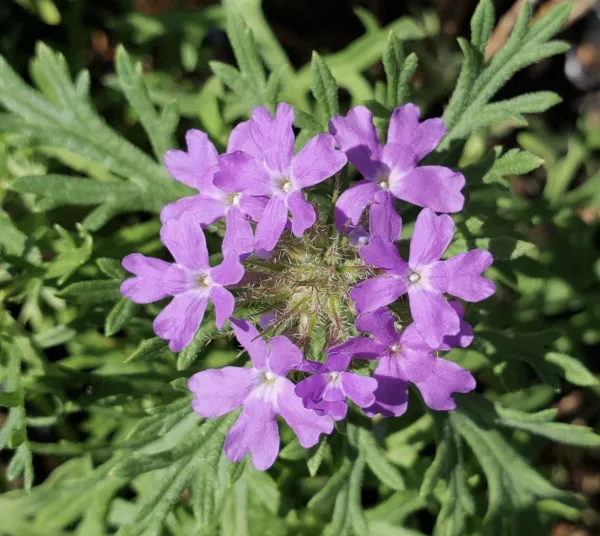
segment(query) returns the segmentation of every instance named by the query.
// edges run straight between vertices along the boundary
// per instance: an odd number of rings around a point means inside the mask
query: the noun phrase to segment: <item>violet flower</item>
[[[336,353],[336,348],[332,347],[329,351],[326,364],[308,360],[304,361],[299,369],[314,374],[296,384],[295,393],[300,396],[305,407],[313,410],[320,415],[329,415],[335,420],[343,420],[346,416],[348,407],[345,398],[349,398],[360,407],[364,408],[372,405],[376,399],[373,393],[377,387],[377,381],[370,377],[345,371],[350,361],[348,356]]]
[[[159,337],[170,341],[169,348],[176,353],[189,345],[202,322],[209,301],[213,302],[216,314],[216,324],[220,329],[234,311],[234,296],[224,287],[240,282],[245,272],[236,254],[231,254],[218,266],[211,268],[205,239],[197,214],[185,211],[179,218],[168,220],[160,230],[161,240],[175,259],[175,264],[138,254],[131,254],[123,259],[122,266],[136,277],[125,280],[121,286],[121,293],[136,303],[150,303],[171,296],[175,297],[154,320],[154,330]]]
[[[198,195],[183,198],[164,207],[160,216],[163,223],[170,219],[179,217],[184,211],[193,211],[204,228],[225,216],[226,230],[223,242],[223,254],[235,253],[242,255],[253,252],[254,236],[248,217],[256,221],[262,216],[267,199],[253,196],[243,192],[224,191],[213,184],[213,179],[218,170],[218,152],[208,138],[207,133],[192,129],[186,133],[187,152],[178,150],[169,150],[164,157],[165,165],[173,178],[199,191]],[[238,149],[230,142],[228,150],[233,151]]]
[[[250,452],[254,467],[259,470],[267,470],[275,461],[279,451],[279,435],[276,417],[280,415],[294,431],[303,447],[310,448],[318,442],[321,433],[330,434],[334,428],[331,417],[320,416],[304,407],[301,400],[294,392],[294,384],[284,376],[302,363],[302,352],[285,336],[272,337],[267,345],[254,326],[245,320],[230,320],[238,341],[249,353],[252,363],[252,368],[230,367],[201,371],[190,378],[188,386],[194,395],[191,408],[204,418],[216,418],[242,407],[242,413],[227,434],[224,447],[230,461],[239,462]]]
[[[232,136],[232,142],[239,150],[222,156],[219,163],[219,172],[215,178],[215,185],[227,192],[271,197],[257,225],[255,248],[270,251],[274,249],[288,221],[288,210],[292,216],[291,228],[294,235],[299,237],[316,222],[316,210],[303,196],[302,189],[318,184],[339,171],[348,162],[344,153],[334,148],[334,138],[328,134],[320,134],[312,138],[298,154],[294,155],[293,108],[283,102],[278,106],[275,118],[263,107],[255,108],[249,121],[238,125],[236,132]]]
[[[427,406],[434,410],[453,410],[456,406],[452,393],[465,393],[474,390],[476,383],[471,373],[453,362],[434,356],[435,349],[430,348],[420,336],[413,323],[400,332],[395,329],[393,318],[385,307],[376,311],[359,316],[356,322],[357,330],[371,333],[376,338],[356,337],[346,342],[337,350],[351,358],[367,358],[378,359],[378,364],[373,376],[378,386],[374,393],[375,401],[372,405],[364,410],[367,415],[372,416],[378,413],[385,417],[400,416],[406,411],[408,402],[408,383],[413,383],[421,393]],[[442,345],[443,349],[450,349],[451,344],[469,345],[473,339],[471,327],[462,320],[464,312],[459,303],[455,302],[450,304],[461,320],[461,331],[454,339],[445,339]]]
[[[412,103],[396,108],[390,119],[387,144],[383,147],[379,142],[371,111],[364,106],[356,106],[349,111],[346,117],[336,116],[330,120],[329,128],[337,143],[364,178],[346,190],[339,198],[335,207],[335,219],[337,228],[341,231],[349,225],[355,227],[368,204],[373,203],[370,210],[375,212],[375,219],[390,227],[386,233],[399,234],[399,218],[393,209],[395,197],[418,206],[430,208],[437,212],[456,212],[462,210],[464,199],[461,190],[465,184],[464,176],[448,168],[440,166],[417,166],[418,161],[434,149],[446,132],[443,121],[438,118],[419,122],[420,109]],[[393,219],[386,219],[382,212],[392,214]]]
[[[370,312],[393,302],[407,292],[411,314],[417,330],[426,343],[433,348],[439,348],[444,336],[458,334],[460,327],[460,318],[444,298],[444,292],[472,303],[480,301],[495,293],[495,283],[480,275],[493,263],[492,255],[487,251],[477,249],[460,254],[445,261],[439,260],[452,240],[455,222],[447,215],[438,216],[430,209],[423,209],[417,217],[411,242],[408,263],[401,258],[395,245],[378,237],[371,238],[369,244],[360,249],[360,256],[367,263],[383,270],[385,274],[359,283],[350,292],[350,296],[355,302],[359,313]]]

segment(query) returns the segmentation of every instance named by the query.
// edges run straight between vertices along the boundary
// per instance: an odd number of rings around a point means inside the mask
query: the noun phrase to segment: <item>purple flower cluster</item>
[[[321,434],[331,434],[334,421],[346,418],[349,399],[368,415],[399,416],[407,410],[409,382],[414,384],[431,410],[453,410],[453,393],[465,393],[475,388],[474,376],[453,362],[439,357],[438,352],[468,346],[473,338],[472,328],[464,321],[464,309],[458,301],[447,301],[446,295],[474,303],[494,294],[494,284],[481,275],[492,263],[490,252],[475,250],[441,260],[454,235],[454,221],[446,213],[463,209],[464,176],[446,167],[417,164],[434,149],[446,132],[442,119],[419,120],[420,110],[411,104],[397,108],[391,116],[386,145],[381,144],[369,109],[357,105],[345,117],[335,116],[330,122],[330,134],[318,134],[294,154],[293,108],[281,103],[274,117],[263,107],[256,108],[249,120],[238,125],[231,133],[226,153],[220,156],[204,132],[192,130],[187,133],[187,151],[168,151],[164,161],[173,178],[198,190],[198,194],[167,205],[161,213],[161,239],[175,260],[174,264],[135,253],[123,259],[123,266],[136,276],[123,282],[121,293],[137,303],[150,303],[172,295],[173,299],[154,320],[154,330],[176,353],[190,344],[211,301],[219,330],[229,320],[237,340],[250,356],[250,367],[230,367],[200,371],[189,379],[193,409],[204,418],[216,418],[242,407],[241,413],[225,439],[225,451],[231,460],[240,461],[250,452],[255,467],[264,471],[274,463],[279,452],[278,414],[294,430],[303,448],[315,446]],[[311,298],[318,306],[320,289],[349,284],[344,291],[349,315],[357,315],[354,326],[336,327],[335,336],[329,338],[325,362],[306,360],[297,345],[285,335],[263,337],[279,324],[275,311],[262,310],[263,335],[247,320],[234,319],[235,298],[227,286],[239,293],[261,278],[247,272],[254,258],[268,264],[293,237],[300,238],[317,226],[317,211],[302,191],[324,181],[341,171],[349,160],[363,177],[339,195],[334,208],[334,223],[326,241],[305,246],[313,250],[334,237],[352,245],[354,260],[340,269],[333,261],[321,271],[300,254],[299,279],[304,286],[329,274],[336,285],[314,286]],[[416,219],[407,262],[400,256],[397,246],[403,223],[395,208],[398,199],[423,208]],[[223,262],[211,268],[203,229],[224,218],[226,228],[222,246]],[[396,325],[395,303],[407,293],[412,322],[403,329]],[[376,360],[372,377],[352,370],[355,360]],[[317,312],[302,318],[303,324],[320,321]],[[345,272],[364,274],[357,282]],[[285,334],[297,341],[296,334],[287,330]],[[287,377],[291,374],[300,381],[295,384]],[[335,256],[335,247],[324,258]],[[285,286],[283,275],[277,283]]]

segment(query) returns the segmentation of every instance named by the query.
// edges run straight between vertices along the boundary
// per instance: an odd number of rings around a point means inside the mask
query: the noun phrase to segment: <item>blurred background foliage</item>
[[[118,260],[133,251],[164,256],[156,214],[164,204],[188,191],[169,179],[159,160],[166,149],[182,144],[185,131],[192,127],[207,131],[221,150],[234,123],[247,116],[252,106],[284,100],[298,108],[299,141],[323,129],[338,103],[327,90],[331,74],[339,87],[339,108],[367,101],[383,127],[390,107],[410,98],[430,116],[442,115],[459,77],[465,48],[455,37],[469,37],[476,0],[453,1],[333,0],[184,0],[5,0],[0,6],[0,176],[0,486],[0,535],[14,536],[209,534],[308,534],[393,536],[491,534],[591,535],[600,532],[600,448],[597,434],[600,417],[600,223],[600,8],[594,0],[576,0],[559,36],[571,46],[536,43],[540,60],[513,75],[494,98],[501,101],[531,92],[553,91],[562,97],[539,93],[536,106],[509,112],[474,128],[454,117],[456,143],[437,156],[466,172],[470,207],[458,220],[455,250],[473,244],[491,249],[499,260],[491,272],[500,287],[497,297],[468,313],[478,335],[471,349],[453,351],[452,358],[478,373],[480,396],[461,397],[460,410],[447,417],[424,413],[417,403],[400,419],[371,424],[355,421],[332,440],[306,453],[284,431],[282,458],[270,475],[228,463],[220,449],[230,418],[198,426],[182,381],[200,367],[223,366],[237,355],[225,337],[212,339],[211,327],[203,328],[189,350],[175,357],[152,335],[151,322],[157,306],[138,307],[119,297],[118,288],[124,276]],[[478,49],[488,62],[501,51],[525,4],[532,4],[535,21],[565,2],[495,0],[496,18],[488,45]],[[389,93],[391,32],[403,46],[398,73],[404,93]],[[222,230],[216,226],[210,239],[216,247]]]

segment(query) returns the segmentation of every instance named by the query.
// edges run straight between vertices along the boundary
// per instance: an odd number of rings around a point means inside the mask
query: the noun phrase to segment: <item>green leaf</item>
[[[126,298],[121,298],[111,310],[108,315],[105,322],[104,330],[107,337],[111,337],[120,331],[135,315],[140,308],[137,304]]]
[[[400,75],[405,58],[405,55],[402,43],[394,33],[390,31],[385,46],[382,57],[385,72],[387,81],[387,98],[386,102],[388,106],[394,106],[398,92],[398,87]]]
[[[24,233],[17,228],[7,213],[0,207],[0,227],[2,231],[0,234],[0,251],[4,251],[7,254],[20,258],[22,257],[29,262],[35,264],[39,264],[41,260],[41,255],[37,247],[32,247],[29,243],[31,239]]]
[[[12,481],[18,478],[22,475],[24,476],[24,487],[26,491],[31,491],[33,483],[33,469],[32,454],[26,442],[18,446],[12,459],[7,469],[6,475],[9,481]]]
[[[533,243],[507,236],[500,236],[488,238],[467,238],[461,237],[459,232],[455,233],[457,237],[449,246],[445,253],[445,257],[450,257],[477,248],[489,251],[492,253],[495,261],[509,260],[513,260],[523,256],[535,256],[539,250]]]
[[[14,407],[22,405],[22,400],[23,394],[21,390],[17,391],[0,391],[0,406],[9,407]]]
[[[178,371],[183,371],[190,367],[198,358],[204,348],[215,334],[216,335],[219,331],[213,319],[205,318],[204,322],[197,331],[191,343],[183,350],[178,354],[176,367]]]
[[[96,258],[96,263],[100,270],[108,277],[112,279],[121,280],[125,279],[127,276],[127,272],[121,267],[121,262],[115,259],[107,258]]]
[[[555,442],[585,447],[595,447],[600,446],[600,435],[596,434],[590,427],[563,423],[548,422],[549,412],[540,412],[543,414],[529,414],[509,409],[502,408],[499,404],[494,407],[498,413],[499,418],[496,422],[502,426],[524,430],[533,434],[547,438]],[[556,410],[548,410],[556,416]]]
[[[120,289],[121,281],[111,280],[93,280],[91,281],[85,281],[74,283],[61,290],[58,294],[61,297],[79,304],[107,302],[119,300],[121,298]]]
[[[566,354],[555,352],[547,352],[544,357],[545,361],[553,365],[556,371],[572,384],[584,387],[588,387],[598,385],[599,379],[594,375],[578,360]]]
[[[313,52],[310,71],[311,75],[311,90],[319,107],[322,127],[327,131],[327,125],[330,118],[339,113],[338,86],[331,72],[328,67],[317,52]]]
[[[418,58],[415,53],[411,53],[405,60],[400,74],[395,98],[396,106],[404,104],[408,101],[411,91],[411,86],[410,84],[418,65]]]
[[[162,356],[167,349],[168,345],[168,342],[158,337],[154,337],[143,341],[139,344],[137,348],[126,360],[126,362],[145,361],[156,359]]]
[[[489,184],[500,182],[504,183],[503,177],[519,175],[524,175],[536,169],[545,162],[543,160],[530,152],[517,149],[511,149],[497,158],[492,167],[482,178],[482,182]]]
[[[307,507],[312,510],[322,515],[327,515],[334,504],[341,490],[346,487],[352,468],[352,462],[348,459],[344,457],[341,467],[327,480],[325,484],[309,501]]]
[[[119,45],[116,50],[115,66],[120,86],[124,93],[129,103],[135,111],[151,142],[156,158],[160,161],[167,150],[175,146],[173,134],[178,122],[178,115],[176,111],[176,107],[172,105],[164,110],[166,116],[158,113],[150,99],[147,86],[144,81],[140,62],[134,62],[123,46]]]
[[[384,484],[394,490],[402,490],[406,488],[404,480],[399,472],[386,458],[385,452],[379,447],[371,432],[360,427],[359,432],[359,449],[363,454],[369,468],[378,479]]]
[[[58,278],[58,284],[62,285],[82,266],[88,261],[91,256],[93,247],[93,238],[78,224],[78,231],[79,237],[83,243],[79,246],[68,232],[58,225],[53,226],[60,237],[54,244],[57,256],[46,267],[45,278],[51,279]]]
[[[319,443],[316,449],[312,455],[308,458],[307,463],[308,470],[311,477],[315,477],[329,449],[328,443],[326,437],[319,442]]]
[[[494,26],[495,18],[494,6],[492,0],[480,0],[474,13],[471,19],[470,28],[471,26],[471,44],[483,54],[488,41]]]

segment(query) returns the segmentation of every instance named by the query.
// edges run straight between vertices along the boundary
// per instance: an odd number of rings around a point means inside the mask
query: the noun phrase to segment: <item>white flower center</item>
[[[388,347],[388,351],[392,354],[399,354],[402,350],[402,345],[399,343],[394,343]]]
[[[377,186],[382,190],[389,190],[389,180],[388,178],[384,178],[377,181]]]
[[[286,178],[283,178],[278,180],[278,188],[284,193],[288,193],[292,190],[293,186],[290,180]]]
[[[421,278],[421,275],[418,273],[414,272],[409,275],[408,279],[410,283],[415,284],[419,282]]]
[[[338,372],[333,371],[328,373],[329,381],[329,383],[336,387],[341,383],[341,374]]]
[[[208,288],[212,284],[212,280],[210,276],[211,275],[206,274],[205,275],[201,275],[197,277],[197,284],[199,288]]]
[[[226,199],[227,203],[232,206],[238,206],[240,202],[241,197],[242,193],[235,193],[233,194],[229,194]]]
[[[255,386],[252,391],[251,396],[273,405],[277,405],[277,401],[281,387],[281,378],[272,372],[270,371],[262,371],[257,377],[255,381]]]
[[[267,371],[262,374],[262,382],[265,383],[270,384],[274,383],[277,378],[277,376],[270,371]]]

